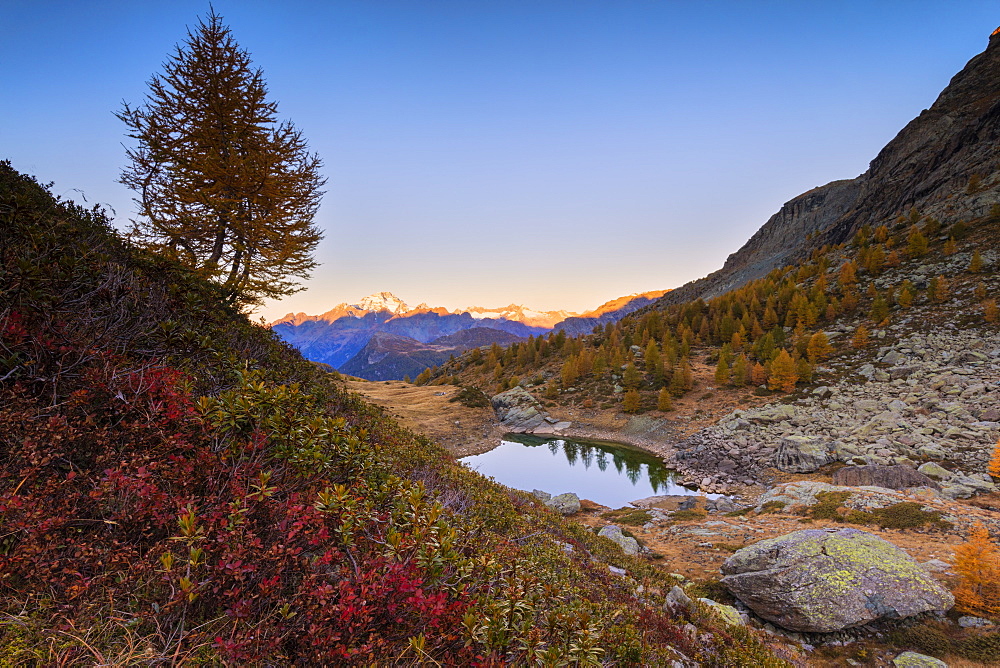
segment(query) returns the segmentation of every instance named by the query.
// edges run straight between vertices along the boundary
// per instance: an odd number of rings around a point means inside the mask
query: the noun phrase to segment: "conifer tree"
[[[991,459],[988,465],[988,473],[995,478],[1000,478],[1000,440],[996,443]]]
[[[731,383],[737,387],[742,387],[746,385],[749,379],[749,362],[745,354],[741,354],[736,359],[731,370]]]
[[[976,522],[970,530],[969,540],[954,549],[954,569],[959,578],[959,585],[954,591],[957,609],[968,614],[992,616],[1000,613],[1000,552],[990,540],[988,531],[980,522]]]
[[[785,392],[790,392],[794,390],[795,385],[798,380],[798,375],[794,361],[785,349],[781,349],[771,365],[771,372],[768,384],[769,388],[773,390],[779,390]]]
[[[640,408],[640,396],[637,390],[633,389],[629,389],[624,395],[623,400],[623,411],[627,413],[637,413]]]
[[[852,346],[858,350],[867,346],[869,342],[869,337],[870,335],[868,329],[861,323],[856,330],[852,338]]]
[[[715,383],[717,386],[721,387],[729,383],[730,379],[730,369],[724,356],[720,355],[716,368],[714,377]]]
[[[917,258],[927,254],[929,247],[929,242],[927,238],[916,225],[912,226],[907,238],[907,253],[912,258]]]
[[[943,253],[948,256],[952,255],[957,252],[957,244],[954,237],[950,237],[945,243],[942,249]]]
[[[983,259],[978,250],[974,250],[968,269],[972,273],[981,273],[984,267],[984,263]]]
[[[983,281],[978,281],[974,289],[974,295],[976,299],[981,300],[985,299],[987,292],[986,287]]]
[[[870,319],[875,323],[878,324],[884,321],[889,316],[889,308],[885,299],[880,294],[874,298],[869,314]]]
[[[641,383],[642,378],[638,370],[633,363],[629,363],[624,370],[622,384],[629,389],[637,389]]]
[[[996,323],[1000,317],[1000,310],[995,299],[985,300],[983,304],[983,316],[985,321],[989,323]]]
[[[908,286],[905,283],[896,297],[896,302],[900,307],[905,309],[911,307],[913,303],[914,295]]]
[[[756,386],[761,386],[766,384],[768,380],[768,375],[767,368],[759,362],[756,362],[751,369],[751,383]]]
[[[304,289],[297,284],[316,266],[312,255],[322,236],[312,222],[323,194],[320,158],[308,152],[304,138],[290,122],[277,122],[277,104],[266,99],[267,90],[260,70],[252,67],[249,54],[238,45],[213,9],[167,60],[163,75],[153,74],[145,103],[135,108],[126,103],[116,115],[126,124],[137,146],[126,150],[130,165],[121,173],[120,182],[136,192],[140,218],[134,225],[134,241],[185,265],[219,284],[230,304],[258,304],[262,299],[280,297]]]
[[[664,412],[672,411],[672,404],[671,395],[668,389],[665,387],[659,391],[657,401],[657,410]]]
[[[824,332],[820,331],[812,335],[809,340],[806,354],[809,362],[815,364],[823,361],[833,353],[833,348],[830,344],[828,338]]]

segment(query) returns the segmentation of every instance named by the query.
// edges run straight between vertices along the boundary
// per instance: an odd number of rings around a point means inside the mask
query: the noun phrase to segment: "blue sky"
[[[1000,17],[995,1],[757,2],[618,0],[405,0],[256,1],[216,0],[213,4],[264,73],[281,117],[293,120],[325,162],[328,191],[316,222],[326,233],[308,289],[260,311],[269,320],[290,311],[316,313],[385,289],[410,302],[453,307],[523,303],[534,308],[583,310],[624,294],[674,287],[716,269],[785,201],[816,185],[861,174],[883,145],[934,99],[958,70],[985,46]],[[0,1],[0,22],[7,28],[0,48],[0,157],[54,185],[57,194],[112,206],[122,227],[134,213],[130,192],[115,182],[124,162],[124,127],[112,114],[124,101],[141,102],[149,78],[208,8],[208,2]]]

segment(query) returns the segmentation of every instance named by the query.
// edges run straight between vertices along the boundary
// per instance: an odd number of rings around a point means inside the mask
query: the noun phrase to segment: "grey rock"
[[[954,604],[954,597],[933,579],[921,566],[900,549],[877,536],[851,528],[836,530],[805,530],[766,540],[737,551],[722,566],[723,584],[759,616],[792,631],[831,632],[862,625],[877,619],[899,619],[930,611],[945,611]]]
[[[619,545],[626,554],[631,555],[637,555],[639,551],[639,545],[635,538],[624,535],[620,527],[613,525],[607,525],[600,530],[598,535],[609,539]]]
[[[552,495],[542,490],[535,489],[530,493],[535,497],[543,502],[549,501],[552,497]]]
[[[780,470],[788,472],[805,473],[814,471],[823,466],[835,461],[828,439],[816,437],[792,435],[781,438],[774,460],[776,465]]]
[[[581,508],[579,497],[573,492],[556,495],[545,502],[546,506],[551,508],[564,515],[570,515],[579,512]]]
[[[965,628],[975,628],[995,625],[990,620],[973,616],[963,616],[958,618],[957,622],[960,627]]]
[[[713,613],[727,625],[732,626],[738,626],[745,625],[745,622],[737,609],[732,606],[726,605],[707,598],[699,598],[698,601],[709,608]]]
[[[918,467],[917,471],[929,477],[940,480],[947,480],[953,477],[953,474],[948,470],[933,462],[926,462]]]
[[[909,466],[901,465],[892,466],[847,466],[837,470],[833,476],[833,484],[844,486],[875,486],[898,490],[914,487],[931,487],[937,489],[941,488],[936,481]]]
[[[676,611],[689,610],[692,604],[692,600],[687,595],[680,586],[674,585],[664,598],[667,605]]]
[[[948,664],[936,658],[926,655],[911,651],[907,651],[902,653],[893,659],[893,664],[894,668],[948,668]]]

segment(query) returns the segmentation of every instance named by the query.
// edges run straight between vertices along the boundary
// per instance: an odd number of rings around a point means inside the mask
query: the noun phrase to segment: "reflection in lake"
[[[579,496],[613,508],[619,508],[634,500],[653,495],[688,495],[696,493],[675,483],[673,471],[666,468],[660,459],[652,454],[615,444],[507,434],[499,447],[487,453],[462,458],[463,464],[508,486],[528,491],[539,489],[550,493],[575,492]]]

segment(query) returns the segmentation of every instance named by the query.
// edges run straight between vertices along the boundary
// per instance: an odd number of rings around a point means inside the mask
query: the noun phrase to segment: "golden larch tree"
[[[795,385],[799,378],[796,368],[795,362],[789,354],[787,350],[781,349],[777,356],[771,363],[771,373],[768,382],[769,389],[778,390],[785,392],[790,392],[794,390]]]
[[[185,265],[220,285],[230,304],[254,304],[300,291],[299,283],[316,265],[312,254],[323,236],[313,223],[322,195],[321,160],[309,151],[302,135],[290,122],[277,122],[277,104],[269,100],[261,71],[252,67],[250,55],[235,42],[229,29],[213,10],[164,63],[164,74],[153,74],[144,104],[134,107],[126,103],[116,115],[126,124],[137,145],[126,150],[130,164],[122,171],[120,182],[136,192],[140,219],[135,221],[132,235],[135,242]]]
[[[1000,550],[990,541],[987,529],[977,521],[970,530],[969,540],[955,548],[954,569],[959,578],[959,583],[955,590],[956,608],[960,611],[976,615],[994,616],[1000,613]]]

